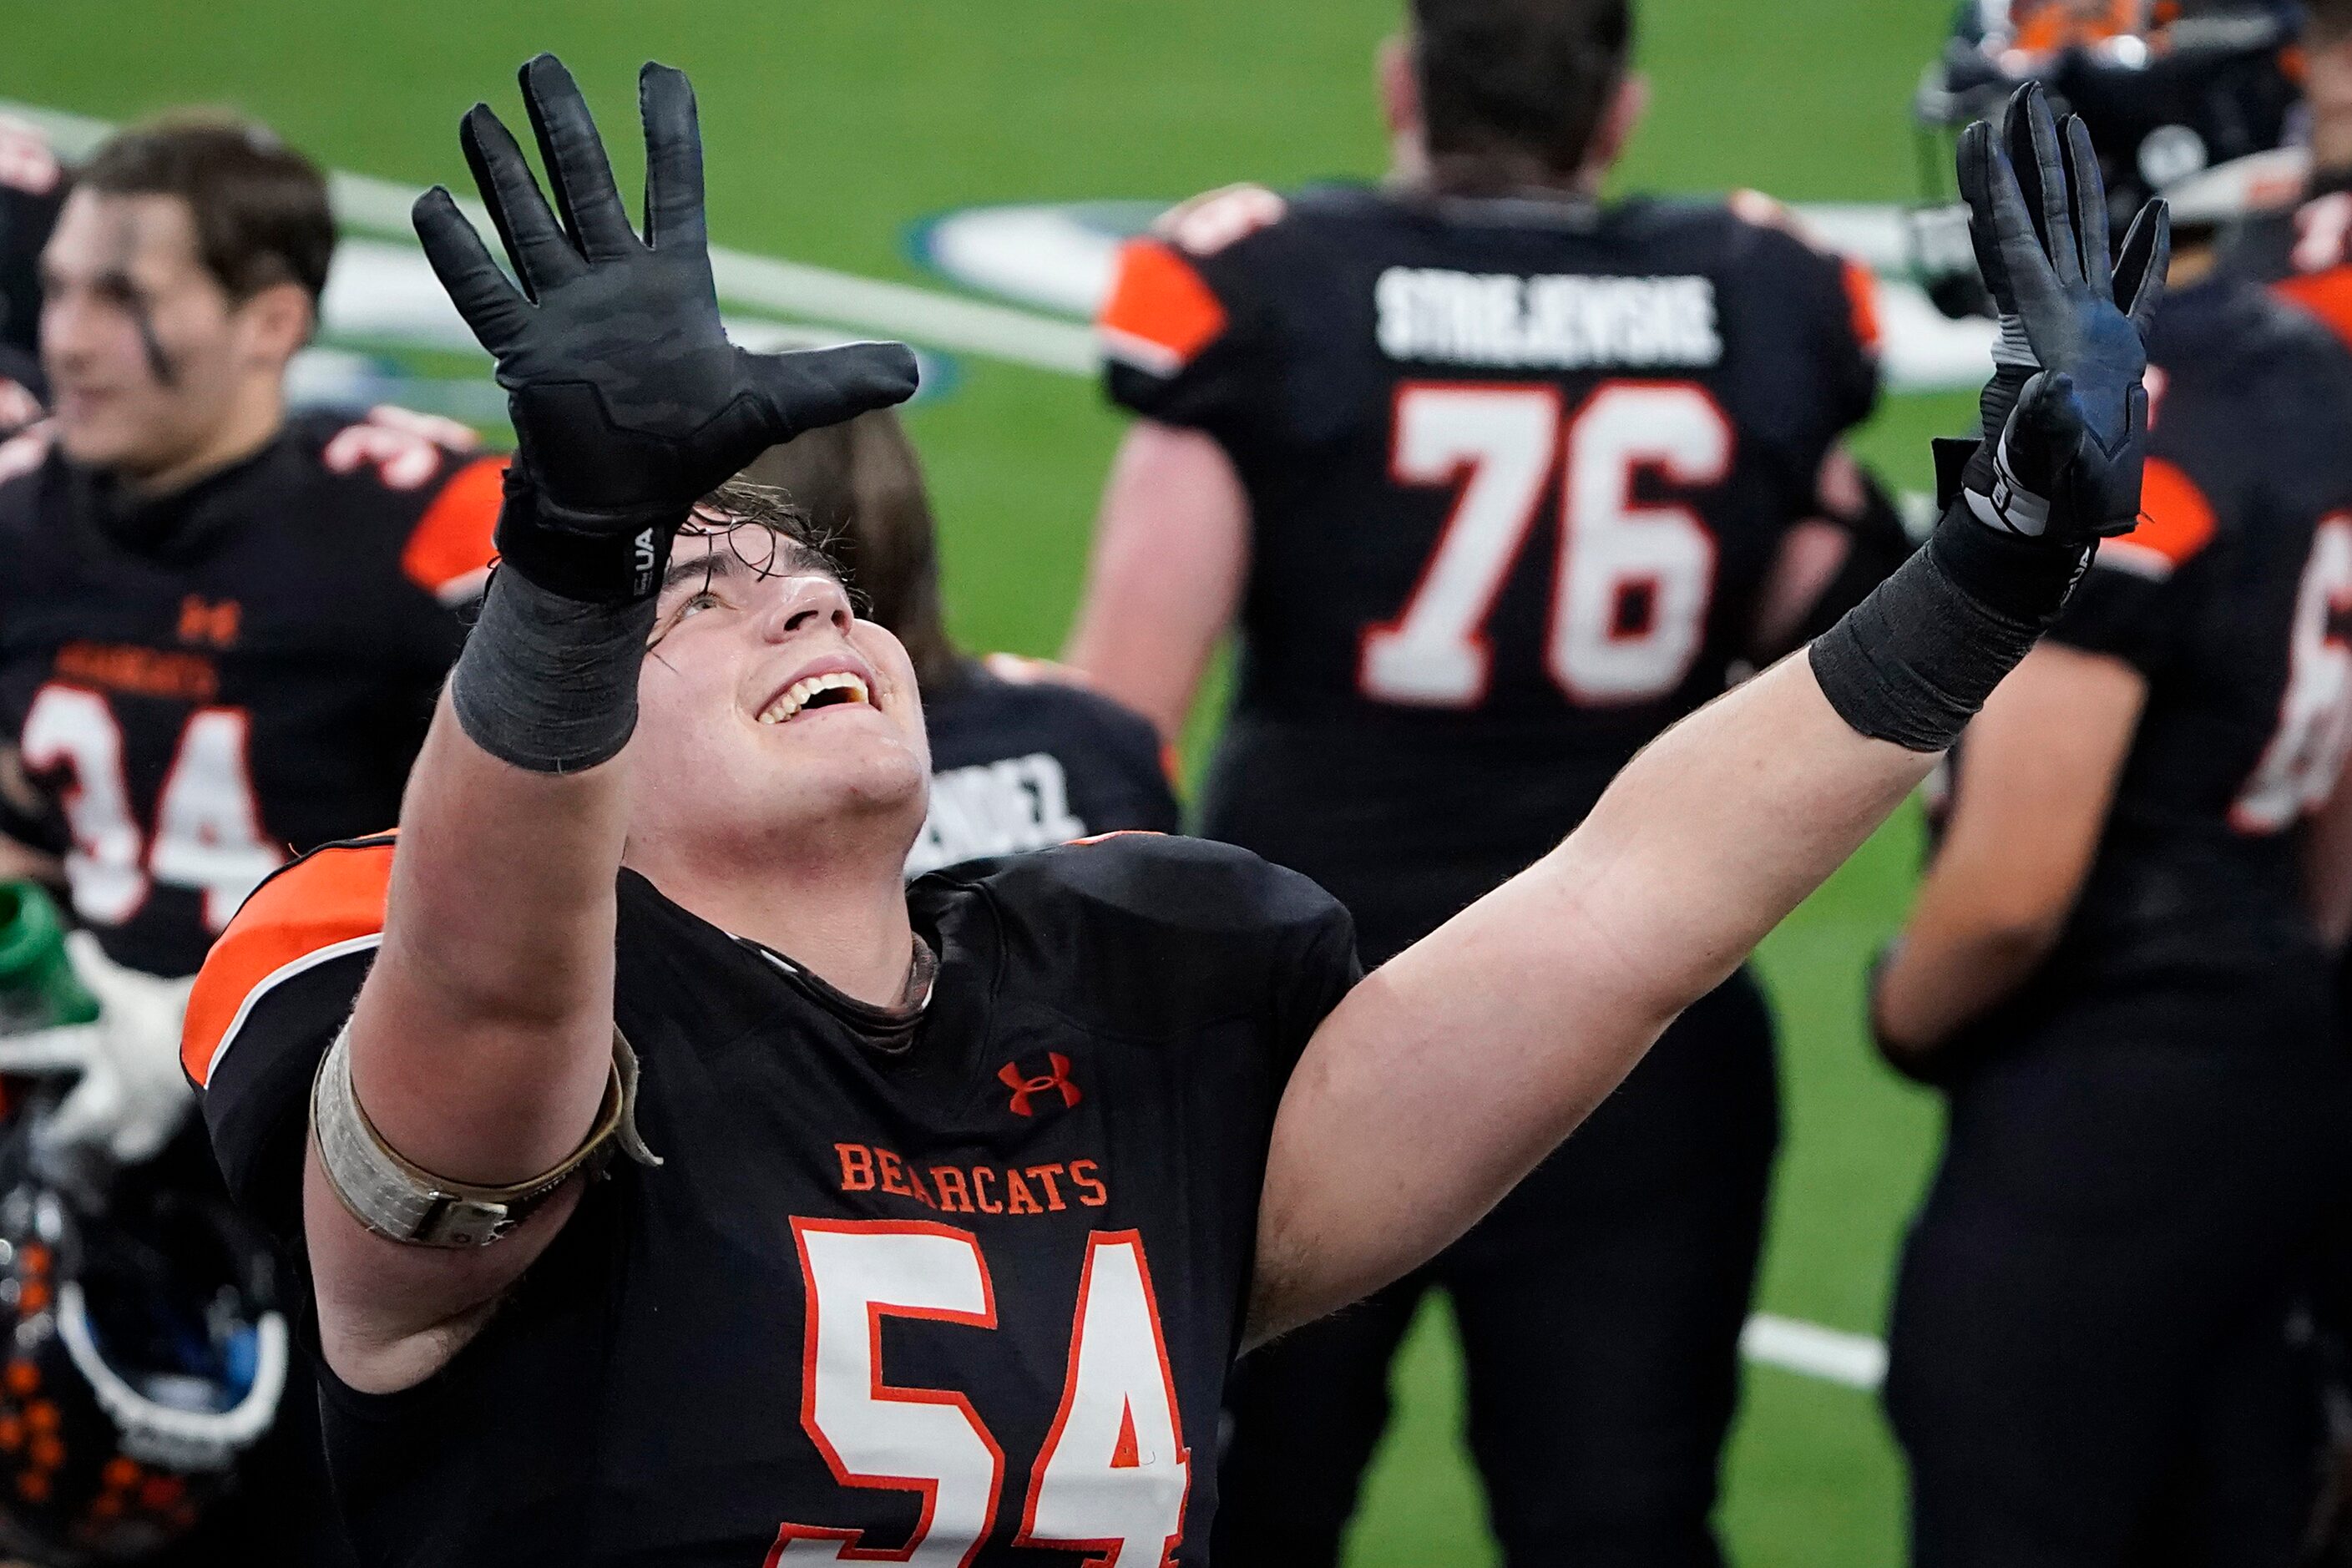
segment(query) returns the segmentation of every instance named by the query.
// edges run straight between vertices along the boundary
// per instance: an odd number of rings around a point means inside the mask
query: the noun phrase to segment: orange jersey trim
[[[2161,579],[2199,553],[2210,543],[2217,529],[2216,514],[2204,492],[2179,466],[2165,458],[2147,458],[2143,478],[2141,510],[2136,529],[2127,535],[2102,542],[2097,558],[2100,563]]]
[[[2316,316],[2348,344],[2352,344],[2352,267],[2336,267],[2318,272],[2290,278],[2274,285],[2275,293]]]
[[[457,472],[442,488],[412,532],[400,560],[404,573],[417,585],[446,602],[463,601],[478,593],[494,554],[493,532],[503,497],[504,457],[477,458]]]
[[[1194,268],[1170,246],[1157,239],[1133,239],[1122,247],[1114,289],[1097,322],[1108,353],[1160,375],[1173,374],[1223,334],[1228,321],[1224,308]]]
[[[182,1060],[187,1077],[203,1089],[254,1005],[276,984],[331,958],[373,947],[382,938],[394,841],[387,837],[316,850],[266,880],[248,899],[208,953],[190,996],[184,1026]]]
[[[1874,274],[1859,261],[1847,258],[1843,264],[1843,279],[1850,304],[1852,328],[1858,343],[1873,356],[1880,353],[1883,344],[1883,329],[1878,304]]]

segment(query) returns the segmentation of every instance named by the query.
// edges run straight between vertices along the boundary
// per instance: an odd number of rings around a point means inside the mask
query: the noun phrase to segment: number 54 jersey
[[[1811,513],[1823,454],[1874,402],[1876,328],[1868,278],[1799,238],[1772,204],[1426,198],[1337,186],[1290,196],[1244,186],[1196,200],[1128,249],[1100,323],[1111,397],[1149,419],[1207,432],[1231,458],[1250,501],[1252,546],[1234,719],[1208,794],[1207,830],[1315,875],[1371,927],[1360,858],[1392,878],[1418,860],[1496,859],[1502,879],[1558,841],[1634,750],[1716,693],[1749,647],[1759,594],[1789,525]]]
[[[1357,976],[1347,915],[1306,879],[1219,844],[1134,833],[959,867],[911,885],[909,912],[940,960],[919,1026],[861,1006],[761,946],[728,937],[625,871],[619,886],[615,1016],[643,1064],[637,1123],[660,1165],[623,1163],[594,1184],[481,1335],[416,1388],[374,1397],[328,1382],[323,1415],[338,1493],[362,1562],[476,1568],[735,1568],[889,1560],[934,1568],[1148,1568],[1207,1562],[1223,1385],[1243,1327],[1273,1113],[1302,1046]],[[264,884],[209,957],[189,1008],[185,1058],[232,1192],[289,1242],[299,1238],[307,1098],[320,1056],[349,1014],[380,930],[391,840],[325,848]]]
[[[489,559],[504,459],[474,455],[472,433],[447,421],[382,407],[365,416],[320,410],[298,415],[258,453],[164,500],[143,502],[58,453],[38,426],[0,449],[0,761],[15,753],[15,788],[0,788],[0,832],[62,858],[76,914],[118,962],[153,974],[189,975],[250,889],[296,851],[390,825],[441,683],[463,640],[460,607],[478,598]]]

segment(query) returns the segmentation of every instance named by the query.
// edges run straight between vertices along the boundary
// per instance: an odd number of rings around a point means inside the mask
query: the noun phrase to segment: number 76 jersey
[[[0,763],[12,752],[18,776],[0,798],[0,832],[62,858],[76,914],[116,961],[153,974],[191,974],[248,891],[295,852],[389,826],[440,685],[465,636],[460,609],[478,595],[489,559],[504,459],[474,455],[471,433],[448,422],[383,407],[366,415],[317,411],[299,415],[258,453],[162,500],[143,501],[63,458],[39,426],[0,449]]]
[[[1870,409],[1876,393],[1874,308],[1866,277],[1794,237],[1782,212],[1759,196],[1734,205],[1415,197],[1350,188],[1314,189],[1291,198],[1244,186],[1196,200],[1129,248],[1100,323],[1112,398],[1150,419],[1207,431],[1227,450],[1246,489],[1255,527],[1238,712],[1407,725],[1421,740],[1481,728],[1542,726],[1584,745],[1649,734],[1717,690],[1748,627],[1751,598],[1788,524],[1811,511],[1824,451]]]

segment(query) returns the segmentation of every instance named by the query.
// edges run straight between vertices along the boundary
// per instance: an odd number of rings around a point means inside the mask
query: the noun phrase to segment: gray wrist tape
[[[2088,552],[2070,552],[1987,528],[1959,507],[1948,511],[1935,536],[1809,649],[1810,663],[1825,698],[1856,732],[1922,752],[1943,752],[1954,742],[2003,677],[2025,656],[2061,609]]]
[[[314,1079],[310,1125],[328,1183],[348,1213],[367,1229],[402,1244],[449,1248],[486,1247],[506,1236],[547,1197],[576,1175],[601,1173],[615,1147],[642,1165],[662,1163],[644,1144],[634,1121],[639,1065],[634,1052],[616,1027],[611,1077],[593,1128],[572,1156],[537,1177],[508,1186],[490,1187],[452,1181],[424,1171],[390,1148],[359,1105],[352,1078],[348,1024],[328,1051]]]
[[[495,573],[478,619],[451,676],[452,706],[465,733],[489,754],[529,771],[558,773],[582,771],[610,760],[625,746],[636,721],[636,680],[656,611],[654,599],[608,605],[585,603],[549,592],[512,570]]]

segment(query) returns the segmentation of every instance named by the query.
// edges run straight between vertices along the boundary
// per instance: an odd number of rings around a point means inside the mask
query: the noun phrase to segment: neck
[[[160,468],[121,476],[131,491],[143,499],[155,500],[183,490],[206,477],[249,458],[275,438],[284,425],[286,410],[281,383],[275,377],[242,387],[231,399],[226,416],[198,446]]]
[[[1507,153],[1435,155],[1430,153],[1417,133],[1399,132],[1392,138],[1389,185],[1418,195],[1516,196],[1537,199],[1587,200],[1597,198],[1604,182],[1607,164],[1595,159],[1572,174],[1564,174],[1534,156]]]
[[[2175,290],[2188,288],[2203,281],[2214,274],[2218,265],[2218,250],[2210,243],[2200,243],[2176,249],[2171,258],[2167,279],[2167,287]]]
[[[2315,175],[2320,178],[2340,178],[2352,173],[2352,107],[2343,111],[2321,117],[2315,121],[2312,132],[2312,148]]]
[[[2315,174],[2323,178],[2352,173],[2352,38],[2306,39],[2305,95],[2311,117],[2311,145]]]
[[[902,1002],[913,941],[903,878],[904,847],[896,855],[843,855],[782,862],[760,850],[743,850],[696,862],[632,845],[624,863],[644,875],[677,905],[731,935],[756,941],[788,957],[848,996],[875,1006],[894,1007]],[[761,867],[756,877],[742,875],[742,866]]]

